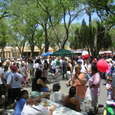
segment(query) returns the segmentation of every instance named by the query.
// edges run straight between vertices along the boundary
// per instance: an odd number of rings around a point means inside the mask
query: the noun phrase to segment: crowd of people
[[[107,99],[115,101],[115,60],[114,56],[110,58],[105,57],[105,59],[109,66],[109,68],[106,73],[105,71],[104,73],[99,72],[98,68],[97,67],[97,63],[99,59],[95,58],[84,59],[80,56],[74,58],[62,57],[52,57],[44,58],[38,57],[35,59],[30,58],[24,59],[16,59],[10,60],[10,59],[3,61],[5,62],[0,61],[0,97],[3,101],[0,102],[0,106],[3,107],[8,108],[8,105],[14,105],[14,115],[39,115],[37,114],[44,115],[53,115],[53,111],[55,111],[56,107],[55,105],[51,105],[50,107],[45,107],[40,104],[44,98],[45,98],[60,104],[64,106],[79,112],[82,111],[81,107],[81,103],[83,103],[86,97],[86,93],[88,88],[90,89],[91,103],[91,104],[93,108],[92,112],[93,111],[92,115],[97,112],[98,98],[99,97],[101,78],[105,78],[106,83],[107,95]],[[69,89],[67,96],[63,94],[60,89],[61,89],[60,83],[53,83],[53,85],[52,89],[49,88],[47,84],[51,82],[49,81],[48,77],[48,74],[49,72],[53,74],[55,80],[55,78],[56,74],[60,72],[61,73],[59,77],[63,78],[60,80],[67,80],[66,84]],[[23,89],[25,87],[31,87],[31,92],[30,95],[28,91]]]

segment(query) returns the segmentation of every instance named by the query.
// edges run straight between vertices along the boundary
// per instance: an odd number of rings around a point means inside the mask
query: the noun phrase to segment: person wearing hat
[[[40,103],[42,99],[43,95],[41,95],[41,93],[36,91],[32,91],[31,94],[30,98],[29,98],[25,104],[23,109],[21,113],[21,115],[53,115],[53,111],[54,111],[56,107],[53,105],[49,107],[46,107],[41,104]]]
[[[13,104],[16,99],[19,98],[21,90],[22,85],[21,85],[23,78],[23,76],[19,73],[17,72],[17,68],[18,69],[16,65],[13,65],[10,67],[11,71],[7,78],[7,82],[6,80],[7,84],[8,90],[8,100],[9,104]]]

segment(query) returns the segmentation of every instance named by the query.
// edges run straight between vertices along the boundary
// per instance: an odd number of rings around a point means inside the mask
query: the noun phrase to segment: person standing
[[[76,95],[80,98],[81,102],[84,100],[86,91],[86,85],[87,81],[85,77],[86,75],[83,73],[81,73],[81,69],[78,65],[76,68],[75,66],[75,74],[73,78],[73,81],[72,86],[76,87],[76,91],[78,93]]]
[[[91,72],[92,70],[91,77],[89,80],[89,85],[91,89],[92,105],[94,107],[94,111],[96,114],[97,110],[98,98],[99,94],[99,90],[100,86],[101,78],[96,66],[96,63],[93,63],[91,67]]]
[[[2,66],[2,62],[0,62],[0,100],[1,98],[1,96],[5,94],[4,85],[4,70]],[[4,103],[1,101],[0,104],[0,105]]]
[[[11,72],[8,76],[7,80],[8,94],[8,101],[10,104],[14,103],[14,101],[18,98],[19,98],[21,90],[22,84],[21,84],[23,80],[23,76],[19,73],[17,71],[17,66],[13,65],[10,67],[11,71]]]
[[[40,59],[36,59],[36,60],[33,66],[34,70],[34,76],[32,80],[32,91],[34,91],[38,88],[36,88],[37,80],[41,78],[42,78],[43,72],[43,65]]]
[[[28,81],[28,73],[27,68],[24,62],[22,62],[21,67],[20,65],[19,71],[23,76],[24,80],[23,78],[23,85],[26,86]]]
[[[49,65],[47,61],[48,60],[44,60],[43,69],[43,78],[44,76],[47,80],[48,73],[48,69]]]
[[[55,75],[57,71],[56,68],[57,68],[56,65],[56,61],[54,57],[53,60],[52,59],[50,66],[52,67],[50,68],[51,70],[50,69],[51,73],[53,73]]]
[[[35,77],[40,78],[42,77],[43,68],[43,65],[40,59],[36,59],[36,60],[33,66],[34,70],[34,77],[37,78]]]
[[[62,61],[62,76],[64,80],[66,76],[66,80],[67,78],[67,68],[68,62],[67,64],[67,59],[64,58]]]
[[[4,85],[3,84],[4,74],[4,70],[2,66],[2,62],[0,62],[0,86]]]
[[[112,99],[115,100],[115,65],[114,63],[111,70],[112,80]]]

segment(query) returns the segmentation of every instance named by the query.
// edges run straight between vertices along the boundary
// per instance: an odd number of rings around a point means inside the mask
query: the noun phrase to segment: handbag
[[[85,95],[85,100],[90,101],[92,101],[91,91],[90,87],[87,87],[87,89]]]

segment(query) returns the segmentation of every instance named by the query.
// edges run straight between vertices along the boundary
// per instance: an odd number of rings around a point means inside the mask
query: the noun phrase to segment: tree
[[[12,31],[12,35],[15,41],[16,41],[16,46],[18,42],[18,46],[20,50],[20,52],[24,52],[23,51],[25,44],[30,46],[32,54],[33,56],[34,54],[34,48],[36,44],[39,48],[39,49],[43,50],[43,45],[46,53],[47,52],[49,47],[50,46],[54,47],[58,45],[58,48],[64,48],[66,44],[70,41],[72,41],[71,43],[78,46],[73,47],[87,48],[93,52],[94,52],[94,47],[95,47],[97,51],[100,46],[98,43],[98,38],[102,38],[103,35],[105,41],[110,40],[109,38],[105,40],[106,36],[110,38],[109,33],[110,28],[114,25],[114,6],[110,3],[113,3],[109,0],[102,1],[96,0],[44,0],[5,0],[0,2],[5,4],[0,10],[1,10],[1,14],[0,15],[6,11],[9,16],[8,18]],[[72,32],[72,22],[84,12],[89,16],[89,25],[87,25],[84,20],[81,27],[76,29],[76,33],[74,38],[74,29]],[[93,12],[97,12],[97,13],[100,18],[100,19],[104,19],[104,21],[101,20],[101,27],[98,23],[97,26],[92,25],[92,14]],[[79,41],[78,43],[72,42],[76,40]],[[109,43],[112,41],[108,41]],[[53,40],[50,39],[52,38]]]
[[[0,0],[0,20],[11,15],[9,13],[8,11],[8,8],[9,0]]]
[[[109,32],[110,35],[112,40],[112,49],[114,52],[115,48],[115,28],[112,28]]]
[[[9,22],[10,27],[11,31],[10,29],[11,36],[11,40],[9,44],[15,48],[16,47],[18,47],[19,52],[21,56],[23,56],[24,48],[26,44],[27,40],[26,23],[25,25],[19,17],[14,17],[16,18],[12,18]]]
[[[80,1],[72,0],[58,0],[58,4],[60,7],[61,10],[62,8],[62,14],[61,12],[63,22],[64,24],[65,33],[66,33],[62,43],[61,46],[61,48],[64,48],[67,41],[68,41],[70,32],[70,28],[72,23],[79,15],[83,10],[80,6]],[[68,16],[68,21],[66,21],[66,20]]]
[[[98,55],[99,50],[103,47],[104,48],[109,48],[112,43],[111,38],[109,32],[111,28],[112,27],[113,27],[115,23],[114,22],[114,17],[115,11],[114,13],[115,9],[114,11],[115,8],[113,4],[112,5],[113,1],[111,0],[106,0],[102,1],[98,0],[83,0],[82,2],[85,8],[85,10],[89,18],[89,34],[86,35],[88,35],[90,39],[88,39],[90,40],[86,39],[92,43],[91,45],[89,42],[90,50],[94,56]],[[93,11],[94,13],[95,11],[100,19],[97,23],[95,28],[93,27],[92,22],[92,15]],[[82,36],[84,35],[81,32]]]
[[[104,26],[104,25],[99,22],[96,23],[96,26],[93,26],[93,24],[91,28],[91,26],[87,26],[84,20],[82,22],[81,28],[77,29],[79,28],[76,29],[75,34],[75,38],[73,42],[72,41],[72,45],[78,45],[78,47],[83,49],[85,48],[91,52],[92,56],[97,56],[99,52],[102,48],[107,49],[105,48],[110,48],[112,44],[111,36],[110,35],[106,30]],[[90,32],[92,33],[90,36]],[[79,44],[74,44],[77,43]]]
[[[97,22],[97,25],[94,38],[94,49],[93,47],[92,52],[94,56],[98,55],[99,51],[103,48],[104,48],[108,49],[112,44],[111,37],[108,32],[107,30],[106,32],[106,29],[104,25],[99,22]]]
[[[62,41],[61,44],[61,48],[64,48],[67,41],[68,41],[69,37],[70,28],[73,21],[76,19],[83,9],[82,10],[80,6],[79,8],[79,1],[73,0],[53,0],[55,1],[49,0],[37,0],[38,6],[39,7],[42,9],[42,13],[45,13],[45,17],[46,15],[48,20],[46,21],[48,25],[49,28],[51,26],[54,33],[56,40],[54,41]],[[62,39],[61,37],[62,40],[60,40],[57,29],[57,25],[58,25],[60,21],[61,24],[63,19],[63,24],[65,31],[65,35]],[[47,41],[46,44],[48,44],[48,40],[46,38],[45,41]],[[68,21],[66,21],[66,20],[68,16]],[[47,33],[46,32],[46,36],[45,38],[47,37]],[[45,28],[44,30],[46,31],[47,29]],[[43,27],[43,24],[42,25]]]
[[[3,57],[5,57],[4,54],[4,49],[8,42],[10,37],[8,36],[10,36],[8,26],[6,22],[4,21],[6,20],[1,19],[0,22],[0,27],[1,25],[0,30],[0,47],[2,50],[1,54],[2,53],[1,57],[5,58]]]
[[[89,5],[91,9],[95,9],[94,10],[97,14],[103,23],[104,21],[105,25],[107,20],[108,23],[106,27],[108,30],[111,30],[109,29],[115,25],[114,18],[115,20],[115,15],[114,17],[115,13],[115,9],[114,0],[106,0],[102,1],[98,0],[85,0],[88,5]]]
[[[53,46],[54,50],[56,48],[61,49],[62,47],[62,43],[64,39],[65,35],[65,31],[64,26],[63,24],[59,24],[55,26],[55,30],[54,30],[51,28],[50,27],[49,34],[49,39],[50,37],[49,41],[52,48]],[[54,33],[54,31],[55,31],[55,32]]]
[[[20,0],[21,1],[16,0],[11,2],[11,7],[10,5],[9,10],[12,15],[11,20],[12,20],[12,24],[11,25],[13,26],[13,30],[15,34],[16,37],[14,37],[17,42],[18,39],[19,43],[15,45],[18,45],[19,51],[20,51],[22,55],[23,53],[23,52],[25,44],[26,43],[28,42],[29,45],[31,50],[31,54],[33,57],[34,53],[34,48],[36,44],[35,39],[35,35],[38,25],[37,18],[38,20],[37,10],[35,6],[37,5],[34,2],[33,4],[31,0],[24,0],[26,1]],[[15,22],[17,23],[13,24]]]
[[[52,26],[52,29],[54,32],[57,40],[58,38],[58,36],[56,32],[55,25],[59,24],[60,20],[61,20],[60,15],[60,10],[58,6],[56,1],[54,0],[55,1],[49,0],[35,0],[37,1],[37,5],[41,13],[40,16],[39,24],[41,25],[44,31],[45,38],[44,43],[45,41],[45,52],[47,52],[49,48],[50,43],[49,40],[48,31]]]
[[[79,35],[79,30],[81,30],[77,27],[74,33],[75,34],[75,38],[74,36],[70,41],[70,47],[73,49],[83,48],[81,45],[80,39],[78,38],[80,38]]]
[[[43,30],[42,29],[38,29],[36,32],[35,37],[36,46],[40,49],[40,54],[43,52],[44,48],[43,44],[44,42],[44,38],[43,40],[44,35],[43,34]]]
[[[97,12],[97,14],[99,14],[101,16],[107,16],[112,14],[113,16],[115,13],[113,9],[115,8],[114,5],[114,0],[106,0],[102,1],[98,0],[86,0],[86,1],[90,6],[91,8],[95,8]]]

